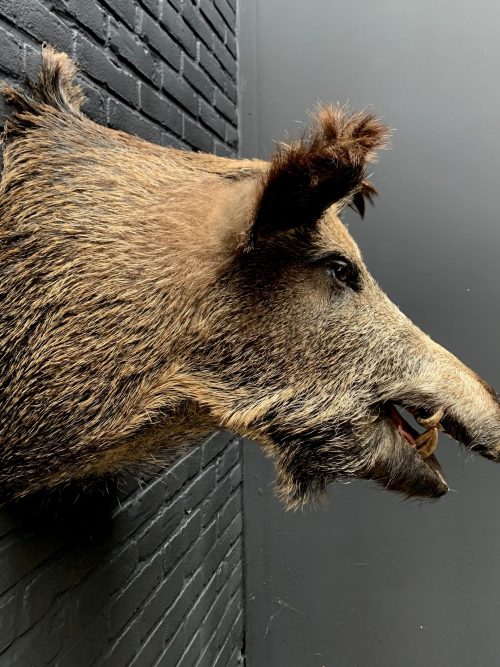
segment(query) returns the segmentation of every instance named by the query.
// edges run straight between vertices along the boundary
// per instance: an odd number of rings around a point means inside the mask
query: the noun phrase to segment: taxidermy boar
[[[67,56],[45,47],[40,75],[28,94],[8,87],[3,91],[15,109],[4,130],[4,169],[0,193],[0,490],[8,500],[73,479],[94,477],[158,459],[168,464],[184,445],[222,427],[258,440],[275,460],[279,493],[291,508],[323,494],[326,484],[339,479],[368,478],[407,496],[438,497],[448,489],[434,452],[440,428],[471,449],[493,460],[500,459],[500,407],[496,394],[484,381],[410,322],[383,293],[365,267],[357,247],[338,217],[346,205],[362,212],[375,192],[364,171],[387,140],[387,130],[371,113],[350,114],[343,108],[320,107],[314,128],[300,140],[280,147],[269,162],[231,159],[161,147],[93,123],[81,113],[82,93],[74,82],[75,66]],[[426,429],[420,435],[398,414],[396,404],[409,410]]]

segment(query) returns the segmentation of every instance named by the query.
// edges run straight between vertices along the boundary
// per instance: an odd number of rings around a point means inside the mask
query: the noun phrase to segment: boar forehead
[[[336,207],[331,207],[325,214],[319,222],[315,242],[319,250],[325,252],[334,252],[338,251],[355,261],[361,268],[363,265],[361,253],[356,243],[350,234],[347,228],[338,215]]]

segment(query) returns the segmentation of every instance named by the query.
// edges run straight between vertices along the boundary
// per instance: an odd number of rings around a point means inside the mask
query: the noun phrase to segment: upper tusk
[[[440,407],[434,414],[429,417],[425,418],[421,417],[416,417],[416,421],[424,428],[429,429],[437,429],[443,431],[444,429],[440,423],[444,415],[444,410]]]

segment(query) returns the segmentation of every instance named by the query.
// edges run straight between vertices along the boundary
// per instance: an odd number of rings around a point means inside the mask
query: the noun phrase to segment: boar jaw
[[[419,446],[422,438],[428,431],[421,435],[408,423],[391,402],[384,409],[384,422],[392,429],[392,433],[387,434],[375,450],[374,457],[370,462],[370,468],[367,477],[383,485],[388,489],[398,491],[409,497],[417,497],[436,498],[445,494],[448,489],[441,467],[433,452],[436,442],[429,452],[426,446]],[[437,439],[437,429],[433,427],[435,434]]]

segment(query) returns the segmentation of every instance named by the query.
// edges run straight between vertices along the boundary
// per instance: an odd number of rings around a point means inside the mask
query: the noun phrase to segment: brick
[[[201,652],[202,645],[200,633],[198,631],[192,638],[189,644],[180,659],[176,663],[176,667],[192,667],[195,663]]]
[[[202,447],[202,453],[201,464],[203,468],[210,463],[214,458],[220,454],[234,437],[229,431],[217,431],[206,440]]]
[[[193,31],[204,43],[210,50],[212,48],[214,33],[211,27],[196,8],[189,1],[184,3],[182,14],[183,18]]]
[[[83,631],[71,647],[65,650],[61,658],[61,667],[67,665],[73,667],[86,667],[91,664],[100,657],[107,648],[108,643],[107,639],[105,618],[103,614],[99,614],[94,619]]]
[[[215,486],[217,475],[216,466],[212,465],[211,467],[205,469],[189,486],[185,491],[184,498],[184,507],[190,511],[196,508],[213,490]]]
[[[211,495],[206,498],[203,504],[202,510],[203,514],[203,525],[207,525],[212,519],[229,497],[231,490],[231,481],[228,475],[224,480],[218,482]]]
[[[184,128],[183,139],[192,147],[207,152],[212,152],[214,145],[214,138],[208,131],[201,127],[189,118],[187,116],[184,120]]]
[[[72,568],[68,568],[66,558],[61,555],[43,567],[35,570],[29,582],[24,586],[22,616],[18,624],[19,630],[24,631],[52,610],[56,609],[61,594],[79,583],[85,575],[91,572],[98,559],[92,558],[79,560],[74,552],[74,560]]]
[[[230,550],[231,545],[236,541],[241,533],[241,516],[236,517],[222,536],[218,538],[215,544],[203,561],[203,570],[206,578],[210,578],[219,567]]]
[[[127,628],[123,634],[116,643],[111,650],[103,660],[99,662],[99,667],[117,667],[123,665],[128,665],[131,660],[135,655],[139,647],[139,637],[137,625],[133,624]]]
[[[172,71],[165,68],[163,79],[163,88],[167,94],[177,102],[182,107],[194,116],[197,116],[199,111],[199,100],[185,80]]]
[[[29,632],[17,638],[2,654],[0,658],[2,665],[11,666],[35,667],[53,664],[55,658],[61,651],[66,638],[64,626],[64,614],[60,613],[56,616],[48,619],[44,624],[38,624]]]
[[[242,543],[240,535],[238,535],[236,540],[224,557],[222,561],[217,575],[218,581],[218,591],[232,579],[234,582],[242,580]],[[231,587],[231,596],[234,591]]]
[[[201,531],[202,521],[202,513],[200,509],[190,514],[180,530],[169,542],[166,546],[163,556],[164,568],[165,572],[168,572],[168,568],[174,563],[176,563],[189,548]]]
[[[137,9],[134,0],[102,0],[105,4],[108,7],[132,29],[134,29],[136,25],[136,15]]]
[[[1,45],[0,54],[0,68],[2,72],[18,76],[21,68],[22,48],[20,41],[14,35],[0,26],[0,41]]]
[[[107,15],[99,4],[94,0],[86,0],[84,3],[80,0],[64,0],[65,7],[68,12],[77,19],[78,22],[90,30],[101,41],[105,41],[107,30]]]
[[[235,440],[227,445],[220,458],[217,465],[217,480],[222,479],[238,462],[240,458],[240,440]]]
[[[180,150],[189,150],[189,146],[185,142],[166,131],[164,131],[162,135],[161,146],[169,147]]]
[[[87,82],[82,85],[86,98],[81,110],[87,115],[96,122],[105,125],[107,124],[107,109],[109,96],[102,92],[102,90],[93,86]]]
[[[231,492],[233,492],[236,487],[242,483],[242,468],[241,464],[232,470],[230,474],[231,486]]]
[[[183,19],[179,13],[165,0],[160,0],[161,6],[161,23],[164,28],[183,49],[187,53],[194,58],[197,54],[197,40],[195,35],[187,23]]]
[[[200,100],[200,118],[204,125],[216,134],[222,139],[224,139],[226,135],[226,124],[223,118],[221,118],[211,105],[207,104],[204,100]]]
[[[207,101],[211,102],[214,98],[214,91],[216,90],[214,85],[206,74],[188,58],[183,55],[182,68],[182,74],[192,87],[204,97]]]
[[[2,0],[0,7],[0,14],[6,17],[15,24],[20,25],[29,34],[39,41],[47,41],[53,46],[67,52],[71,52],[72,42],[71,30],[39,0],[30,0],[30,2],[16,2],[16,0]]]
[[[141,0],[142,4],[152,13],[155,18],[159,18],[161,13],[161,0]]]
[[[238,101],[238,92],[236,84],[228,79],[227,79],[224,86],[224,92],[227,97],[236,105]]]
[[[237,130],[233,127],[229,125],[226,125],[226,143],[230,146],[236,149],[238,146],[238,142],[239,136]]]
[[[142,489],[127,502],[117,508],[113,514],[113,536],[116,541],[119,538],[123,539],[128,536],[147,521],[164,504],[165,496],[165,487],[162,478],[154,479],[151,484]]]
[[[78,587],[77,609],[74,614],[75,624],[82,627],[102,611],[103,601],[107,602],[124,587],[137,567],[138,559],[138,543],[132,542],[114,559],[109,558],[110,563],[105,561],[100,567],[96,566],[96,572]]]
[[[216,89],[214,99],[214,105],[221,115],[225,117],[228,121],[236,127],[238,118],[237,113],[237,109],[236,105],[225,96],[220,90]]]
[[[237,43],[236,39],[232,33],[228,32],[226,34],[225,44],[231,54],[235,59],[236,61],[238,51],[237,47]]]
[[[109,39],[109,43],[111,50],[121,57],[141,73],[142,76],[153,82],[159,79],[159,66],[150,50],[144,46],[139,37],[129,30],[123,25],[112,19],[110,23]]]
[[[194,447],[190,449],[189,453],[179,460],[171,470],[171,474],[175,475],[183,484],[193,477],[199,472],[201,459],[201,452],[199,447]]]
[[[215,57],[212,52],[207,49],[203,44],[200,44],[200,65],[217,84],[223,92],[225,92],[232,99],[229,93],[231,89],[231,81],[229,75],[221,67],[219,62]]]
[[[16,534],[0,543],[0,561],[3,565],[0,569],[0,595],[29,572],[39,566],[59,549],[63,543],[63,537],[55,538],[40,536],[33,534]]]
[[[181,592],[184,584],[184,562],[179,562],[176,566],[168,572],[158,587],[152,594],[142,609],[139,621],[140,637],[142,641],[150,632],[164,615],[166,609],[168,609]]]
[[[33,48],[28,44],[24,44],[24,59],[22,70],[24,75],[28,77],[34,81],[38,74],[41,62],[41,50]]]
[[[219,13],[223,18],[228,28],[234,33],[235,31],[236,20],[235,9],[225,0],[214,0],[215,7],[216,7]]]
[[[228,606],[228,599],[226,595],[219,595],[212,606],[207,615],[203,621],[200,632],[201,633],[204,647],[196,666],[211,665],[216,657],[222,640],[225,639],[220,636],[219,625],[224,612]]]
[[[128,72],[123,69],[111,61],[109,62],[110,72],[108,83],[110,89],[132,106],[138,106],[139,98],[139,88],[137,80]]]
[[[163,126],[178,134],[182,134],[182,116],[178,109],[170,102],[145,84],[141,86],[141,109],[147,115],[157,121]]]
[[[242,600],[240,596],[230,592],[241,582],[241,577],[235,577],[232,575],[230,579],[224,587],[219,593],[203,622],[200,630],[205,648],[196,666],[209,665],[213,664],[220,649],[227,637],[231,629],[232,624],[242,608]]]
[[[217,536],[217,527],[216,522],[213,522],[204,530],[185,555],[183,559],[184,571],[186,575],[190,576],[202,563],[204,559],[214,546]]]
[[[210,25],[221,38],[224,39],[225,31],[224,24],[220,16],[215,7],[213,0],[199,0],[199,7],[202,13],[206,18]]]
[[[111,605],[109,613],[110,623],[109,625],[110,637],[115,637],[128,620],[129,620],[133,613],[137,611],[148,595],[149,591],[156,587],[160,581],[161,577],[162,564],[161,554],[158,554],[154,559],[143,567],[126,586]]]
[[[140,640],[137,646],[137,650],[135,655],[131,662],[126,664],[130,667],[142,667],[155,664],[156,660],[159,656],[163,649],[163,645],[164,631],[160,623],[157,627],[145,641]]]
[[[217,582],[215,576],[206,583],[206,584],[203,590],[191,607],[183,623],[184,631],[187,637],[193,636],[200,626],[201,620],[205,618],[217,595]]]
[[[234,518],[238,515],[241,510],[241,499],[240,494],[233,494],[228,501],[219,512],[217,519],[217,531],[218,535],[222,535],[228,527]]]
[[[222,157],[237,157],[237,153],[236,150],[217,140],[215,141],[214,152],[215,154]]]
[[[171,638],[159,660],[155,665],[155,667],[172,667],[177,664],[184,651],[184,637],[180,628],[177,633]]]
[[[162,56],[169,65],[178,71],[180,69],[181,57],[181,49],[163,29],[147,14],[143,12],[141,26],[139,33],[145,44]]]
[[[17,622],[21,606],[21,592],[17,586],[13,589],[10,589],[7,593],[0,597],[0,653],[7,648],[10,643],[15,639],[18,632]]]
[[[229,635],[223,645],[217,657],[212,666],[213,667],[232,667],[230,660],[232,655],[234,656],[233,648],[236,638],[242,637],[243,627],[242,611],[241,611],[232,627]]]
[[[178,474],[176,466],[177,466],[178,462],[166,472],[164,478],[165,482],[165,486],[166,498],[170,498],[176,494],[183,485],[185,480]]]
[[[147,527],[144,533],[141,537],[139,547],[139,560],[146,559],[163,546],[166,539],[170,538],[173,533],[185,517],[184,510],[184,499],[180,496],[168,507],[160,514],[154,517]]]
[[[161,144],[162,132],[161,128],[120,102],[111,98],[109,112],[109,123],[110,127],[123,130],[133,135],[139,136],[154,143]]]
[[[165,633],[165,640],[168,641],[177,631],[182,622],[203,589],[206,580],[202,571],[198,571],[186,584],[182,591],[175,601],[165,612],[162,623]]]
[[[236,62],[234,58],[223,43],[216,39],[214,42],[214,54],[217,59],[222,66],[234,81],[236,79],[237,69]]]
[[[133,106],[137,106],[138,102],[138,85],[136,79],[128,72],[113,62],[105,52],[98,46],[82,35],[78,34],[76,38],[76,56],[81,69],[91,78],[106,85],[124,100]]]

